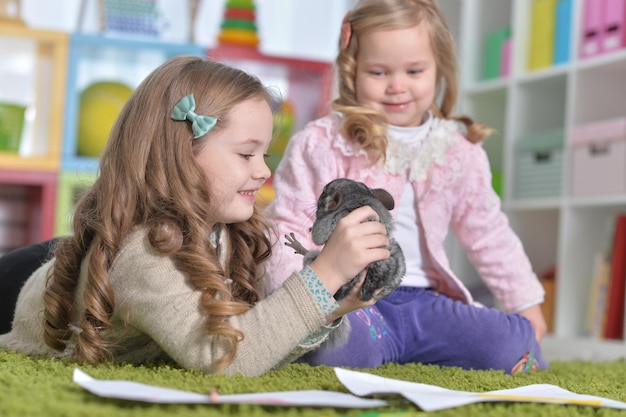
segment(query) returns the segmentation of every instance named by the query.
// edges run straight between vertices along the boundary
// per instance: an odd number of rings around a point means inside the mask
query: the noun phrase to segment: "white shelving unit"
[[[595,254],[606,246],[612,220],[617,213],[626,211],[626,193],[593,197],[572,197],[570,180],[572,151],[567,139],[574,125],[626,115],[626,48],[591,58],[581,58],[579,53],[584,0],[574,0],[570,36],[570,60],[562,64],[531,72],[527,70],[532,0],[439,0],[456,40],[459,52],[461,85],[458,112],[466,114],[495,128],[498,132],[487,139],[484,145],[493,168],[503,172],[503,208],[509,217],[512,226],[520,237],[537,274],[557,264],[554,330],[543,342],[544,354],[550,359],[585,359],[606,360],[626,356],[626,341],[591,339],[585,332]],[[561,194],[544,198],[518,199],[513,192],[516,144],[524,135],[553,129],[563,129],[565,140],[563,151]],[[505,26],[511,27],[513,46],[511,71],[508,77],[481,81],[485,39],[488,32]],[[476,272],[452,238],[449,248],[454,270],[470,284],[480,281]]]

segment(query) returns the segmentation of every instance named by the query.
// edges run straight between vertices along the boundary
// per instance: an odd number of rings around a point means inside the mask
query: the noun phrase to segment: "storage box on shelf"
[[[516,193],[515,185],[520,183],[517,174],[522,168],[519,164],[519,150],[529,144],[524,142],[537,135],[541,136],[532,140],[531,145],[537,150],[554,149],[553,155],[557,159],[563,159],[563,152],[558,152],[557,148],[563,148],[563,133],[566,115],[565,110],[567,95],[567,77],[561,70],[547,72],[546,76],[520,79],[509,88],[512,99],[507,109],[507,129],[504,133],[505,138],[504,155],[506,168],[505,173],[508,178],[508,187],[511,192],[507,194],[507,203],[519,203],[522,196]],[[535,198],[541,198],[544,205],[551,199],[552,206],[556,208],[561,192],[561,182],[559,182],[554,193],[550,194],[546,192],[542,195],[535,194]],[[555,179],[550,176],[543,181]],[[510,113],[510,109],[515,109],[515,114]],[[536,165],[546,167],[551,164]],[[560,179],[563,173],[559,173]]]
[[[251,47],[232,45],[220,45],[207,51],[208,57],[242,69],[256,75],[265,85],[278,91],[281,99],[289,103],[290,115],[283,114],[283,118],[278,118],[278,122],[285,122],[287,117],[291,117],[290,126],[284,137],[276,138],[282,144],[277,144],[275,152],[270,152],[269,166],[273,171],[278,163],[290,134],[302,129],[308,122],[322,115],[327,111],[331,96],[332,82],[334,74],[332,64],[328,62],[272,56],[266,55]],[[270,180],[261,191],[261,197],[266,200],[270,200],[273,196],[273,191]],[[275,133],[280,131],[281,127],[275,127]]]
[[[98,157],[108,137],[108,133],[114,121],[130,93],[151,71],[171,57],[178,55],[191,55],[204,56],[205,48],[195,44],[163,42],[145,39],[131,39],[101,35],[75,34],[70,36],[70,51],[68,60],[65,117],[61,163],[61,175],[59,176],[56,235],[69,233],[70,219],[76,190],[94,180],[98,167]]]
[[[609,195],[626,193],[626,116],[620,118],[594,122],[573,127],[570,136],[570,144],[572,148],[571,183],[571,195],[576,196]]]
[[[556,0],[532,0],[530,3],[531,11],[529,24],[533,26],[534,30],[530,31],[527,66],[528,70],[535,70],[551,66],[554,61],[554,41],[556,18],[555,20],[556,6]]]
[[[582,17],[581,21],[582,27],[580,30],[581,36],[580,54],[581,58],[588,58],[622,49],[626,47],[626,3],[622,0],[578,0],[582,3]]]
[[[613,0],[551,0],[554,7],[555,30],[569,23],[567,49],[570,59],[564,60],[554,53],[552,63],[538,67],[531,65],[533,7],[540,3],[545,7],[550,0],[438,0],[451,22],[455,22],[461,65],[460,113],[465,113],[496,128],[499,136],[488,138],[484,144],[493,167],[502,168],[504,179],[503,205],[512,226],[520,237],[537,275],[556,265],[554,317],[554,330],[544,341],[544,350],[549,358],[573,358],[606,359],[626,356],[626,341],[590,338],[585,329],[596,255],[607,248],[616,215],[626,212],[626,190],[616,182],[626,181],[624,170],[626,154],[618,151],[626,137],[621,130],[621,122],[626,116],[626,51],[624,46],[611,50],[585,33],[592,20],[597,27],[596,38],[606,38],[607,13],[593,13],[611,6]],[[560,130],[566,138],[558,150],[562,159],[541,177],[547,181],[560,176],[560,185],[541,195],[520,193],[520,185],[529,179],[528,173],[539,174],[538,159],[525,166],[521,160],[528,137],[538,132],[555,132]],[[512,63],[509,77],[482,81],[481,68],[486,38],[490,31],[511,26]],[[589,164],[595,162],[587,150],[571,140],[580,134],[580,127],[602,124],[613,120],[615,129],[602,140],[596,135],[595,142],[610,143],[611,155],[617,159],[609,164],[596,163],[599,169],[589,169]],[[477,274],[458,247],[451,246],[453,268],[461,276],[476,280]],[[563,33],[554,32],[554,48],[563,48]],[[616,12],[612,19],[620,20],[622,15]],[[579,193],[582,184],[588,192]],[[540,146],[539,141],[530,147]],[[569,14],[569,22],[563,20]]]
[[[548,132],[540,132],[517,140],[515,162],[513,177],[513,198],[517,199],[528,198],[539,198],[544,197],[553,198],[561,195],[562,183],[564,138],[563,129]]]
[[[60,32],[30,29],[22,25],[6,22],[0,25],[0,146],[0,210],[19,214],[18,221],[3,219],[0,223],[0,245],[1,251],[53,237],[54,221],[53,210],[56,198],[56,173],[59,166],[63,113],[65,101],[66,70],[68,47],[67,34]]]
[[[580,56],[584,58],[591,57],[600,53],[602,48],[603,32],[602,28],[603,12],[600,6],[604,0],[584,0],[584,9],[582,15],[582,30]]]
[[[574,15],[574,0],[558,0],[556,5],[554,51],[554,64],[562,64],[566,63],[570,60],[572,53],[572,42],[571,40],[573,36],[572,31]]]
[[[603,11],[603,16],[601,29],[603,33],[602,48],[604,52],[608,52],[622,48],[626,46],[626,3],[622,0],[604,0]]]

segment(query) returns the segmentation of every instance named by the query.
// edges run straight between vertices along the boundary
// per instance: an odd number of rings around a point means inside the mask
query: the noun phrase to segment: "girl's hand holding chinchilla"
[[[340,306],[325,318],[327,318],[327,326],[344,315],[354,310],[364,308],[375,304],[378,298],[374,297],[366,301],[361,300],[359,296],[359,292],[364,282],[367,271],[367,267],[360,275],[358,283],[355,285],[347,296],[337,301]],[[382,289],[381,287],[375,294],[377,295]]]
[[[333,294],[343,285],[347,283],[360,273],[372,262],[389,258],[390,254],[388,237],[384,225],[378,221],[371,221],[372,218],[379,219],[376,213],[370,206],[363,206],[353,211],[341,219],[317,257],[310,265],[329,292]],[[360,301],[356,308],[361,308],[365,302]],[[365,305],[373,304],[368,301]]]

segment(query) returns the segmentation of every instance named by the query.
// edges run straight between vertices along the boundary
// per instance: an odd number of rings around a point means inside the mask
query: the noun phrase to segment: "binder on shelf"
[[[626,2],[623,0],[605,0],[602,23],[602,52],[607,52],[623,48],[626,44]]]
[[[556,266],[552,266],[541,273],[540,280],[545,292],[544,301],[540,307],[544,316],[547,326],[547,333],[554,333],[554,316],[556,292],[556,278],[557,270]]]
[[[528,62],[528,69],[532,71],[548,67],[553,64],[554,50],[555,30],[556,0],[533,0],[532,7],[529,31],[530,35]]]
[[[603,36],[602,21],[604,6],[604,0],[584,0],[584,4],[582,20],[583,31],[581,39],[581,49],[580,54],[582,58],[585,58],[597,55],[602,52],[602,42]]]
[[[603,334],[606,339],[624,339],[624,308],[626,288],[626,213],[622,213],[617,216],[615,229],[613,249],[611,256],[611,267],[607,295],[607,299],[604,330]]]
[[[483,71],[483,79],[488,80],[497,78],[501,76],[501,66],[503,58],[503,47],[507,39],[510,39],[511,31],[509,27],[505,27],[491,31],[487,34],[485,48],[485,55]]]
[[[605,326],[607,293],[610,275],[610,261],[608,255],[603,252],[598,252],[595,257],[590,295],[587,318],[586,329],[586,334],[592,338],[599,339],[603,338],[603,333]]]
[[[554,48],[554,63],[559,64],[568,62],[570,58],[570,47],[573,4],[573,0],[558,0],[556,11],[555,45]]]
[[[504,78],[509,76],[511,72],[512,58],[512,40],[509,36],[503,43],[501,50],[500,76],[500,77]]]

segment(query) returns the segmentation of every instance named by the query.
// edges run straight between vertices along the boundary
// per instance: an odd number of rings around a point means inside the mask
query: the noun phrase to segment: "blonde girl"
[[[318,349],[302,357],[307,363],[340,366],[368,367],[390,362],[417,362],[476,369],[497,369],[512,373],[546,367],[539,344],[547,328],[540,309],[544,291],[533,271],[519,239],[510,227],[498,197],[492,189],[489,163],[481,143],[491,129],[465,116],[453,116],[458,93],[457,70],[454,42],[440,9],[434,0],[360,0],[342,22],[339,52],[336,61],[339,97],[332,102],[332,113],[310,123],[292,138],[274,178],[276,197],[267,210],[282,234],[293,232],[304,247],[315,248],[308,230],[313,220],[310,208],[326,183],[336,178],[347,177],[364,183],[371,188],[384,188],[394,196],[394,237],[400,244],[407,260],[407,272],[400,287],[375,305],[347,314],[353,329],[349,342],[339,349]],[[453,232],[474,265],[505,311],[477,306],[462,281],[451,269],[443,244],[449,231]],[[301,260],[287,248],[277,248],[271,257],[269,270],[277,286]]]

